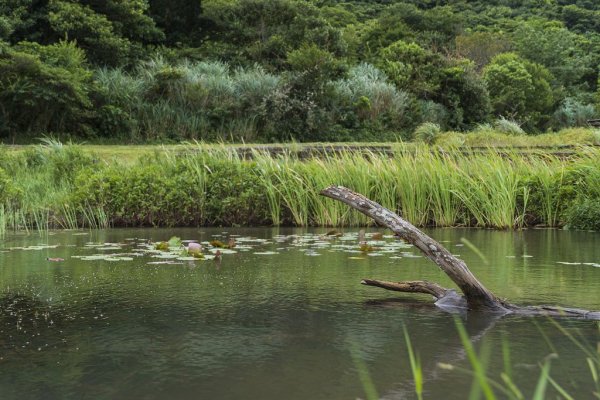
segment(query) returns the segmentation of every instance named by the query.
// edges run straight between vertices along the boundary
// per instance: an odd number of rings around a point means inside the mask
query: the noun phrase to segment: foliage
[[[484,77],[490,94],[492,106],[495,113],[501,116],[514,118],[532,127],[540,127],[544,121],[544,117],[552,107],[554,101],[552,89],[550,83],[553,78],[549,71],[542,66],[523,59],[514,53],[505,53],[496,56],[484,70]]]
[[[489,64],[493,57],[499,54],[508,52],[511,47],[510,41],[501,33],[485,31],[479,31],[475,32],[471,32],[458,35],[455,39],[456,50],[459,55],[473,61],[479,70]]]
[[[566,214],[566,222],[569,227],[575,229],[579,229],[600,231],[600,198],[594,199],[586,199],[578,201],[569,208]]]
[[[105,163],[79,147],[48,140],[44,145],[12,155],[3,154],[0,168],[0,198],[9,221],[4,225],[16,229],[47,229],[51,227],[116,226],[287,225],[345,226],[370,224],[369,218],[357,213],[349,213],[343,204],[332,202],[318,194],[321,189],[333,183],[349,186],[402,215],[414,224],[421,226],[481,226],[499,228],[517,228],[541,223],[551,226],[566,226],[590,229],[597,223],[597,205],[600,198],[600,168],[598,150],[584,147],[581,154],[568,158],[560,158],[549,153],[531,151],[528,156],[505,150],[492,150],[469,152],[467,148],[436,150],[427,146],[398,146],[392,158],[388,154],[344,152],[320,158],[300,160],[288,150],[276,156],[256,150],[251,161],[241,158],[234,148],[199,146],[142,157],[139,161],[126,165],[117,159]]]
[[[126,173],[117,166],[101,169],[85,169],[75,177],[74,190],[70,201],[74,204],[75,208],[101,208],[109,215],[111,225],[128,226],[167,226],[186,225],[192,223],[199,223],[201,219],[198,202],[202,195],[193,175],[182,173],[175,174],[172,169],[165,171],[164,166],[159,163],[155,163],[148,165],[141,165],[128,169]]]
[[[557,108],[552,117],[552,126],[556,129],[561,129],[575,127],[584,127],[588,125],[587,121],[598,117],[598,112],[592,104],[584,104],[572,98],[565,98],[558,109]]]
[[[419,124],[433,121],[445,129],[465,131],[502,117],[519,122],[529,134],[583,125],[583,120],[596,116],[591,108],[598,107],[600,51],[599,8],[594,2],[577,0],[545,1],[457,1],[403,0],[368,2],[361,1],[245,0],[104,0],[0,0],[0,117],[0,134],[3,140],[26,142],[47,134],[112,142],[168,142],[194,139],[244,141],[388,140],[395,137],[408,138]],[[367,64],[380,70],[377,79],[355,77]],[[358,84],[350,93],[341,86]]]
[[[0,167],[0,207],[6,206],[15,208],[19,206],[22,196],[22,192],[13,181],[8,173],[4,169]]]
[[[590,56],[587,40],[575,33],[568,30],[559,23],[535,19],[524,23],[520,24],[513,34],[516,49],[521,56],[535,63],[542,65],[548,69],[559,85],[563,86],[572,92],[577,92],[577,85],[585,84],[582,78],[597,67]]]
[[[166,42],[170,45],[180,45],[183,43],[191,45],[198,45],[201,40],[203,31],[202,8],[200,0],[149,0],[149,15],[155,22],[158,28],[162,29],[166,38]]]
[[[91,86],[91,74],[83,67],[84,57],[83,52],[72,43],[62,42],[58,44],[44,47],[36,44],[25,43],[17,48],[0,54],[0,136],[12,140],[22,140],[19,136],[33,136],[45,132],[69,132],[75,135],[86,136],[88,132],[89,111],[92,105],[90,98]]]
[[[213,0],[204,2],[204,15],[211,23],[213,27],[210,31],[210,36],[215,42],[236,43],[236,48],[224,56],[231,60],[240,59],[249,62],[262,62],[277,69],[283,67],[288,53],[306,45],[314,45],[335,55],[343,54],[345,47],[340,31],[330,26],[320,14],[319,9],[311,3],[289,0],[237,0],[231,1]]]
[[[369,64],[360,64],[350,70],[347,77],[330,83],[331,94],[329,107],[336,114],[335,121],[342,126],[349,129],[358,127],[377,130],[386,129],[400,130],[407,125],[407,114],[409,103],[409,96],[389,83],[385,75],[380,70]]]
[[[427,122],[418,126],[414,132],[414,136],[415,140],[425,143],[429,144],[433,144],[441,132],[441,129],[439,125],[431,122]]]
[[[526,133],[521,127],[516,121],[511,120],[501,117],[494,122],[494,129],[498,132],[508,135],[522,135]]]

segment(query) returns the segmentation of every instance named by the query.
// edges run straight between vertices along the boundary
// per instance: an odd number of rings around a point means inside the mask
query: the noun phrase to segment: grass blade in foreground
[[[476,378],[482,390],[484,395],[487,400],[495,400],[496,397],[489,383],[482,364],[479,359],[471,342],[464,326],[457,316],[455,318],[455,322],[461,341],[474,372]]]
[[[361,357],[359,348],[357,342],[350,342],[350,351],[353,362],[356,368],[359,375],[359,378],[364,389],[367,400],[378,400],[379,396],[374,385],[366,365],[364,361]]]
[[[414,380],[415,392],[417,395],[418,400],[422,400],[423,390],[423,373],[421,364],[420,359],[418,355],[415,357],[410,338],[406,327],[404,324],[403,329],[409,357],[411,369]]]

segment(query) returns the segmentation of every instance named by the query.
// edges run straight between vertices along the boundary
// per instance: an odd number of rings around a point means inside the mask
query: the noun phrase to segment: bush
[[[22,199],[23,195],[22,190],[15,185],[11,177],[4,169],[0,167],[0,206],[4,205],[10,208],[16,208],[20,203]]]
[[[587,120],[597,118],[598,114],[593,104],[584,104],[572,98],[566,98],[561,104],[559,108],[553,113],[551,125],[556,130],[567,128],[576,127],[587,127]]]
[[[42,140],[43,144],[34,148],[27,149],[25,153],[25,162],[28,168],[42,170],[47,173],[54,184],[58,185],[62,183],[72,183],[78,172],[82,169],[93,165],[96,161],[90,153],[84,151],[81,147],[72,144],[64,145],[59,141],[51,138],[46,138]]]
[[[265,198],[257,172],[255,162],[243,163],[212,160],[206,165],[210,172],[207,178],[205,200],[205,223],[212,225],[221,225],[225,226],[238,225],[266,225],[270,223],[269,217],[268,204]]]
[[[441,104],[435,102],[430,100],[417,100],[418,111],[421,116],[421,122],[429,122],[437,124],[442,128],[447,128],[448,121],[449,115],[448,109]]]
[[[70,201],[77,207],[96,209],[103,209],[110,221],[111,225],[128,226],[183,226],[199,224],[201,220],[201,211],[200,207],[203,195],[193,175],[188,173],[174,174],[172,169],[166,168],[163,163],[137,165],[125,170],[121,167],[114,167],[98,169],[86,169],[81,171],[76,178]]]
[[[501,117],[495,121],[493,126],[496,131],[504,134],[511,135],[526,135],[525,131],[523,130],[518,122]]]
[[[566,226],[574,229],[593,230],[600,231],[600,198],[587,198],[578,201],[566,210]]]
[[[551,73],[542,66],[524,59],[513,53],[503,53],[494,57],[491,63],[486,66],[483,72],[483,76],[491,98],[491,102],[494,112],[500,115],[511,115],[526,123],[530,127],[539,129],[543,125],[545,116],[552,108],[554,101],[554,95],[550,84],[554,79]]]
[[[89,96],[91,89],[91,73],[84,68],[84,52],[71,43],[63,42],[47,47],[34,44],[22,44],[19,50],[10,50],[0,53],[0,136],[11,138],[13,142],[23,135],[30,137],[40,136],[49,132],[73,134],[86,137],[91,133],[88,125],[92,103]]]
[[[379,131],[399,131],[408,125],[407,113],[409,105],[409,96],[389,82],[383,72],[371,65],[364,63],[350,69],[347,78],[334,81],[329,84],[328,101],[326,107],[330,109],[335,123],[347,129],[369,129]]]
[[[431,122],[427,122],[418,126],[414,132],[414,140],[422,142],[429,144],[433,144],[439,136],[441,132],[441,129],[439,125]]]
[[[197,226],[202,224],[215,225],[259,225],[268,223],[267,210],[268,204],[263,198],[254,164],[199,159],[189,163],[176,162],[172,163],[159,156],[125,170],[118,166],[96,169],[88,168],[80,171],[74,183],[74,190],[69,200],[75,208],[92,209],[103,209],[109,219],[111,225],[122,226]],[[207,172],[201,177],[193,165]]]

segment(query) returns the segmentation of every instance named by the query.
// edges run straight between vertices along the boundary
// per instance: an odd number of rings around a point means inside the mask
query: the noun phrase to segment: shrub
[[[69,200],[77,209],[103,209],[110,221],[111,225],[126,226],[195,226],[203,224],[216,225],[259,225],[268,223],[267,202],[263,200],[263,193],[253,163],[222,161],[215,159],[205,160],[201,158],[184,163],[179,161],[171,162],[161,157],[156,157],[124,170],[118,166],[81,170],[75,179],[74,190]],[[200,177],[197,172],[197,168],[207,172]]]
[[[600,198],[585,198],[587,199],[582,199],[573,204],[566,212],[566,226],[573,229],[596,230],[596,231],[600,230]]]
[[[418,126],[414,132],[414,136],[415,140],[429,144],[433,144],[439,136],[441,132],[441,129],[439,125],[431,122],[427,122]]]
[[[11,177],[4,169],[0,167],[0,206],[5,205],[13,208],[18,206],[22,200],[23,194],[22,190],[15,185]]]
[[[430,100],[419,100],[417,102],[419,114],[421,115],[421,122],[429,122],[437,124],[442,128],[447,127],[447,123],[449,118],[449,114],[448,109],[441,104],[435,102]]]
[[[554,79],[551,73],[542,66],[524,59],[513,53],[503,53],[494,57],[491,63],[485,67],[483,74],[491,99],[491,103],[495,113],[502,115],[513,115],[533,127],[539,128],[543,123],[543,116],[550,111],[554,101],[552,89],[550,83]]]
[[[572,98],[566,98],[561,104],[559,108],[553,113],[551,124],[553,128],[558,130],[560,129],[574,127],[587,127],[587,120],[597,118],[598,114],[593,104],[584,104]]]
[[[174,174],[172,169],[165,168],[164,163],[154,163],[137,165],[126,170],[118,166],[107,168],[82,170],[78,175],[75,181],[73,193],[70,200],[76,207],[97,209],[101,208],[106,212],[112,225],[135,226],[183,226],[200,223],[201,217],[200,207],[203,196],[193,174],[185,173]]]
[[[379,131],[399,131],[408,125],[407,113],[410,101],[408,94],[398,89],[388,81],[384,73],[372,65],[363,63],[350,70],[347,78],[334,81],[329,84],[328,101],[326,107],[330,109],[335,123],[347,129],[369,129]]]
[[[493,126],[495,130],[501,133],[509,135],[525,135],[525,131],[523,130],[518,122],[501,117],[495,121]]]
[[[53,183],[58,185],[64,182],[72,183],[79,170],[91,166],[96,162],[93,156],[89,152],[85,152],[81,147],[72,144],[64,145],[59,141],[51,138],[43,138],[42,145],[26,150],[25,155],[25,163],[29,168],[41,170],[48,174]]]
[[[47,47],[33,44],[22,44],[19,50],[10,50],[0,53],[0,136],[9,137],[14,142],[19,135],[38,136],[50,132],[63,133],[68,132],[76,135],[85,136],[90,134],[88,123],[92,103],[89,96],[91,88],[91,73],[83,67],[84,59],[83,51],[77,48],[72,43],[63,42]]]
[[[205,204],[205,222],[211,225],[222,225],[226,226],[237,225],[264,225],[269,223],[269,216],[268,206],[254,162],[235,162],[211,160],[206,166],[210,172],[207,177]]]

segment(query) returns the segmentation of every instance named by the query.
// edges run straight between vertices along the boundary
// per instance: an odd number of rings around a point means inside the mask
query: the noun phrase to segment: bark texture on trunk
[[[372,218],[378,223],[391,229],[395,234],[416,247],[443,270],[448,276],[460,289],[463,293],[470,309],[485,309],[500,312],[507,312],[506,306],[474,276],[463,261],[452,255],[447,249],[393,212],[386,208],[362,195],[340,186],[332,186],[323,190],[321,194],[344,203]]]
[[[458,287],[462,291],[468,309],[507,314],[513,313],[527,315],[573,316],[591,319],[600,319],[600,312],[553,306],[523,307],[516,306],[500,299],[490,291],[473,275],[464,262],[453,255],[440,244],[390,210],[371,200],[362,195],[342,186],[332,186],[320,191],[322,195],[344,203],[375,220],[379,224],[390,229],[399,237],[418,248],[427,257],[435,263]],[[364,279],[361,283],[366,285],[379,287],[395,291],[430,294],[436,298],[438,303],[456,303],[456,307],[461,307],[462,299],[451,290],[442,287],[435,283],[424,281],[415,281],[393,282],[368,279]]]

